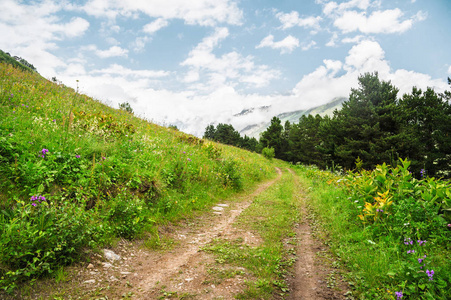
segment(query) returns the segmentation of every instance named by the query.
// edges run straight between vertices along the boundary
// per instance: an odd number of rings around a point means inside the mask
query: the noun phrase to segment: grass
[[[261,156],[244,150],[211,142],[143,120],[126,111],[114,109],[61,84],[48,81],[35,72],[25,72],[0,62],[0,288],[11,292],[23,282],[52,273],[63,265],[82,259],[79,254],[83,248],[97,249],[113,244],[117,238],[133,239],[150,237],[145,246],[153,249],[170,247],[171,241],[162,241],[156,233],[159,226],[189,218],[207,209],[217,202],[230,197],[276,175],[273,164]],[[35,198],[46,200],[41,202],[33,202]],[[78,230],[70,230],[77,223]],[[64,237],[61,232],[72,236]]]
[[[449,244],[449,232],[444,228],[436,228],[431,221],[414,223],[416,227],[431,226],[426,230],[414,230],[416,234],[428,234],[427,243],[420,247],[416,240],[422,240],[421,236],[412,238],[416,241],[411,245],[404,245],[403,240],[410,232],[406,223],[400,226],[394,226],[398,216],[413,214],[415,210],[410,211],[401,208],[398,214],[397,207],[403,204],[402,200],[396,200],[392,209],[386,208],[389,220],[365,225],[358,216],[362,211],[362,207],[346,186],[346,178],[312,168],[300,166],[295,168],[305,188],[308,192],[308,202],[316,218],[320,220],[321,231],[326,232],[325,242],[330,245],[330,249],[338,257],[340,265],[347,269],[347,280],[354,289],[354,297],[361,299],[397,299],[395,292],[403,292],[403,299],[446,299],[450,293],[450,278],[451,270]],[[426,269],[435,269],[435,277],[431,282],[426,275]],[[423,254],[427,254],[426,265],[423,270],[416,259],[423,258]],[[403,180],[399,179],[394,185],[402,187]],[[417,251],[413,254],[405,254],[412,249]],[[364,174],[356,178],[363,179],[368,175]],[[422,200],[418,199],[415,203],[420,206]],[[419,189],[422,182],[411,181],[417,183]],[[401,236],[397,232],[405,232]],[[359,189],[354,184],[352,188]],[[396,174],[396,170],[389,173]],[[437,216],[431,215],[436,220]],[[391,189],[396,192],[395,187]]]
[[[210,268],[211,281],[219,282],[227,276],[245,275],[247,288],[235,298],[242,299],[273,299],[273,297],[281,297],[287,294],[288,290],[285,278],[287,270],[295,261],[289,257],[294,247],[288,247],[284,240],[288,237],[294,237],[294,224],[299,221],[299,206],[298,191],[293,176],[285,171],[280,181],[258,196],[249,208],[240,215],[236,224],[238,228],[250,231],[262,239],[261,245],[247,245],[242,237],[232,240],[218,238],[203,249],[214,254],[216,265]]]

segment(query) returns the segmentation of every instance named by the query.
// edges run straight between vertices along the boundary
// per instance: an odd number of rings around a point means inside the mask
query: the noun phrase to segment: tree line
[[[399,158],[408,158],[411,162],[411,170],[416,177],[431,176],[451,178],[451,92],[438,93],[431,88],[424,90],[413,87],[412,92],[398,98],[398,89],[389,82],[380,80],[377,73],[366,73],[358,77],[358,87],[352,89],[348,100],[344,102],[342,109],[334,111],[333,116],[302,116],[297,123],[284,122],[283,126],[279,118],[273,116],[270,126],[260,136],[259,140],[241,137],[231,125],[219,124],[216,129],[211,125],[207,127],[204,137],[224,143],[259,152],[264,148],[273,148],[277,158],[294,163],[313,164],[324,169],[343,168],[349,170],[357,168],[372,169],[378,164],[386,163],[395,166]],[[449,77],[447,84],[451,84]],[[247,143],[242,142],[246,139]]]

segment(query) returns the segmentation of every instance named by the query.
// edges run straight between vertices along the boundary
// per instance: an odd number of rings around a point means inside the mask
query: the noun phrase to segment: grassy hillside
[[[0,50],[0,63],[10,64],[11,65],[22,70],[27,71],[34,72],[34,70],[27,66],[23,64],[16,60],[8,54]]]
[[[8,64],[0,63],[0,288],[12,289],[18,282],[52,272],[56,268],[79,259],[83,249],[101,247],[109,244],[119,237],[131,239],[145,235],[158,243],[157,225],[195,214],[223,198],[253,186],[258,182],[275,176],[274,168],[262,156],[239,149],[209,142],[181,132],[156,125],[135,117],[127,112],[113,109],[70,88],[50,82],[34,72],[24,72]]]

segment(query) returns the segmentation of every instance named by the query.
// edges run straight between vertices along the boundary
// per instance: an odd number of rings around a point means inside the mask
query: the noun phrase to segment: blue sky
[[[400,90],[400,94],[410,92],[413,85],[423,88],[430,86],[440,92],[447,87],[446,78],[451,75],[451,0],[356,0],[340,1],[318,0],[305,1],[301,0],[108,0],[68,1],[24,1],[0,0],[0,49],[22,57],[33,63],[45,78],[56,77],[68,86],[75,87],[78,79],[80,91],[115,107],[126,101],[130,103],[136,114],[161,124],[176,124],[184,131],[200,135],[208,124],[230,123],[239,130],[247,125],[266,121],[278,113],[308,108],[329,102],[335,97],[348,96],[351,88],[356,87],[358,74],[377,71],[383,80],[391,80]],[[244,109],[270,105],[270,110],[239,118],[232,116]]]

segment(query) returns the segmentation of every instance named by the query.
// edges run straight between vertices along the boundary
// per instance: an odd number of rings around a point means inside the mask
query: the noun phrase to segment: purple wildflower
[[[32,203],[32,206],[37,206],[37,204],[36,203]]]
[[[74,156],[77,158],[78,158],[82,157],[79,155]]]
[[[434,271],[432,270],[428,271],[430,270],[426,270],[426,274],[428,275],[429,279],[429,281],[432,281],[433,279]]]
[[[403,295],[403,293],[401,292],[395,292],[395,294],[397,298],[397,300],[398,300],[402,299]]]
[[[408,249],[407,254],[414,253],[415,253],[415,250],[409,250]]]

